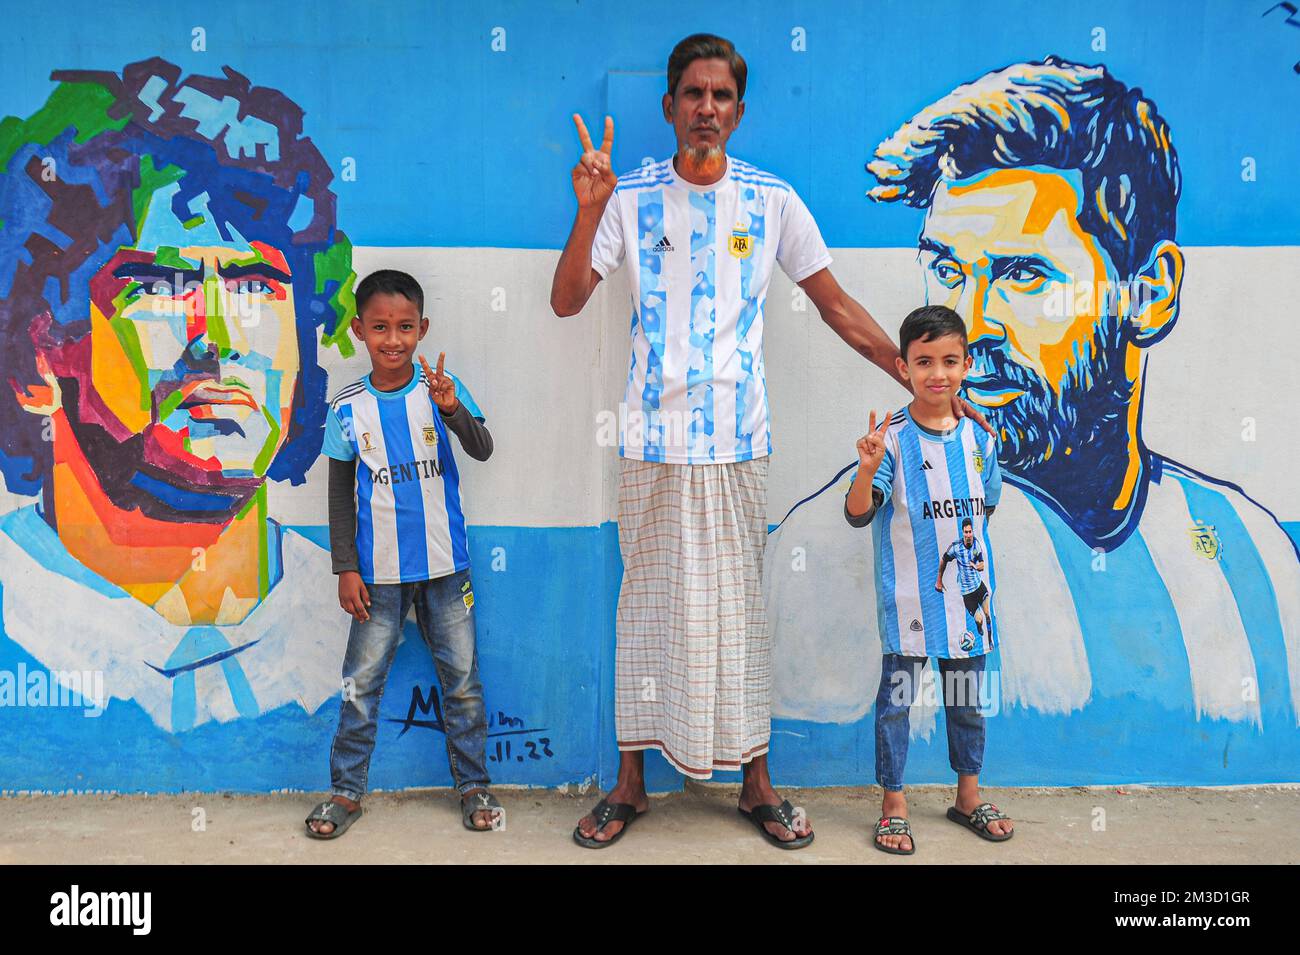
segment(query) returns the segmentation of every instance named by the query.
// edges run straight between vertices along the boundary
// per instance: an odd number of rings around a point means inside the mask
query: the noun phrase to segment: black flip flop
[[[350,811],[343,805],[332,800],[328,800],[316,806],[304,822],[307,835],[312,838],[325,840],[338,838],[347,830],[354,821],[362,815],[362,810],[359,804],[356,810]],[[334,827],[330,833],[322,833],[313,830],[309,824],[313,821],[332,823]]]
[[[1014,835],[1014,830],[1000,835],[991,834],[987,830],[988,823],[997,820],[1011,820],[1009,816],[999,811],[996,806],[990,803],[981,803],[969,814],[963,814],[954,806],[947,809],[947,819],[962,825],[988,841],[1001,842],[1008,840]]]
[[[483,790],[474,794],[470,800],[461,799],[462,817],[463,825],[469,830],[477,832],[488,832],[504,828],[504,809],[497,799],[487,790]],[[485,810],[490,812],[490,825],[486,828],[481,828],[475,825],[472,818],[474,813]],[[502,825],[497,825],[499,819]]]
[[[602,830],[608,822],[618,821],[623,823],[622,828],[608,840],[601,841],[583,835],[579,827],[575,827],[573,834],[574,840],[584,848],[599,849],[612,845],[620,839],[640,814],[633,805],[624,803],[611,803],[602,798],[591,812],[597,823],[597,831]]]
[[[883,816],[876,822],[874,835],[878,837],[884,835],[906,835],[911,841],[911,848],[907,849],[887,846],[874,839],[872,844],[879,850],[890,854],[909,855],[914,854],[916,846],[915,838],[911,832],[909,820],[905,817]]]
[[[794,808],[789,801],[785,800],[779,806],[761,805],[748,812],[738,807],[738,812],[753,823],[768,842],[782,849],[801,849],[812,843],[815,835],[811,832],[804,836],[785,842],[768,831],[765,826],[766,821],[776,822],[791,832],[794,832]]]

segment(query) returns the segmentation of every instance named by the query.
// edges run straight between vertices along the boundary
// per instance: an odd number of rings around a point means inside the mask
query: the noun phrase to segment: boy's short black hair
[[[423,318],[424,311],[424,296],[422,288],[416,279],[407,273],[398,270],[382,269],[370,274],[357,285],[355,292],[356,314],[360,319],[367,301],[377,294],[391,294],[400,295],[413,302]]]
[[[951,335],[958,335],[962,341],[963,354],[967,353],[968,340],[965,324],[959,315],[950,308],[940,305],[927,305],[915,309],[907,315],[902,324],[899,335],[900,354],[906,363],[909,345],[915,341],[926,341]]]
[[[967,527],[971,527],[973,532],[973,522],[970,517],[966,517],[962,519],[961,526],[962,531]]]

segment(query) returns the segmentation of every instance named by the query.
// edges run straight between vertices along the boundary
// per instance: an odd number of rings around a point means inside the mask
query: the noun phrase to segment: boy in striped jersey
[[[444,354],[433,371],[422,356],[419,372],[414,365],[418,344],[428,330],[422,289],[413,277],[402,272],[381,269],[357,286],[353,334],[366,345],[373,365],[370,374],[342,389],[330,404],[323,453],[330,458],[329,495],[331,551],[341,607],[353,617],[342,673],[345,692],[331,754],[332,799],[319,805],[306,820],[309,836],[335,839],[360,815],[377,725],[379,704],[408,611],[414,605],[420,633],[433,655],[443,696],[442,711],[451,772],[461,796],[463,824],[476,832],[497,828],[503,809],[489,791],[484,755],[487,723],[478,671],[466,528],[460,503],[458,471],[447,434],[455,433],[469,456],[486,461],[494,448],[482,414],[462,382],[443,370]]]
[[[928,657],[936,657],[942,678],[950,764],[958,776],[956,802],[947,815],[990,841],[1006,841],[1014,830],[1010,818],[979,798],[978,781],[984,750],[984,720],[979,708],[985,656],[996,644],[996,621],[983,603],[983,618],[971,632],[969,614],[981,612],[981,602],[992,589],[992,561],[985,523],[1000,496],[1001,480],[993,439],[952,414],[952,399],[971,364],[962,317],[946,306],[926,306],[909,313],[900,330],[899,370],[910,383],[915,396],[910,405],[877,425],[872,411],[868,433],[857,442],[859,465],[845,499],[844,516],[853,527],[873,526],[878,612],[883,653],[881,679],[876,701],[876,772],[884,793],[882,816],[875,827],[875,846],[892,854],[913,854],[914,847],[902,784],[909,737],[909,709],[916,696]],[[958,562],[960,594],[945,591],[942,573],[952,559]],[[945,551],[940,541],[954,541]]]

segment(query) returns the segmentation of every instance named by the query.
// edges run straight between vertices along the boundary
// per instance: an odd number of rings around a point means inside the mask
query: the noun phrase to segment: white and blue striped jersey
[[[795,283],[830,265],[831,257],[809,211],[787,182],[730,156],[726,173],[717,183],[702,187],[679,178],[670,159],[645,165],[621,178],[603,214],[592,248],[592,267],[605,279],[628,257],[632,304],[630,365],[620,426],[620,454],[628,458],[679,464],[730,463],[765,456],[772,452],[762,346],[765,298],[775,265],[779,265]]]
[[[958,585],[963,595],[975,592],[982,582],[975,565],[984,560],[983,551],[977,539],[973,539],[969,547],[960,539],[950,544],[943,556],[956,564]]]
[[[990,596],[991,626],[973,627],[961,594],[967,592],[964,582],[960,588],[936,589],[941,557],[953,541],[961,542],[961,523],[969,517],[976,542],[981,542],[984,555],[991,558],[985,518],[986,508],[998,504],[1002,482],[993,438],[964,417],[954,430],[941,435],[918,426],[906,407],[893,415],[885,437],[885,453],[872,482],[885,498],[871,524],[876,567],[877,611],[883,653],[959,659],[982,655],[997,645],[997,619],[992,613],[993,561],[987,558],[984,572],[968,569],[975,576],[974,591],[984,581]]]
[[[372,386],[369,374],[342,389],[331,401],[322,453],[337,460],[357,460],[357,547],[360,575],[365,583],[388,584],[424,581],[464,570],[469,566],[467,533],[460,500],[458,471],[445,426],[428,390],[428,381],[422,369],[417,367],[410,383],[396,392],[380,392]],[[472,416],[483,422],[483,415],[460,380],[449,374],[455,383],[456,395]]]

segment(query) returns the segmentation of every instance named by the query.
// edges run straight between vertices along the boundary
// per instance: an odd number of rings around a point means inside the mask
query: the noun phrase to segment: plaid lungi
[[[701,465],[678,465],[627,459],[621,461],[619,500],[619,537],[624,569],[617,614],[616,675],[616,731],[619,750],[659,749],[684,775],[707,780],[715,769],[734,769],[767,751],[770,733],[771,651],[761,590],[762,559],[767,530],[766,495],[767,457],[736,463]]]

